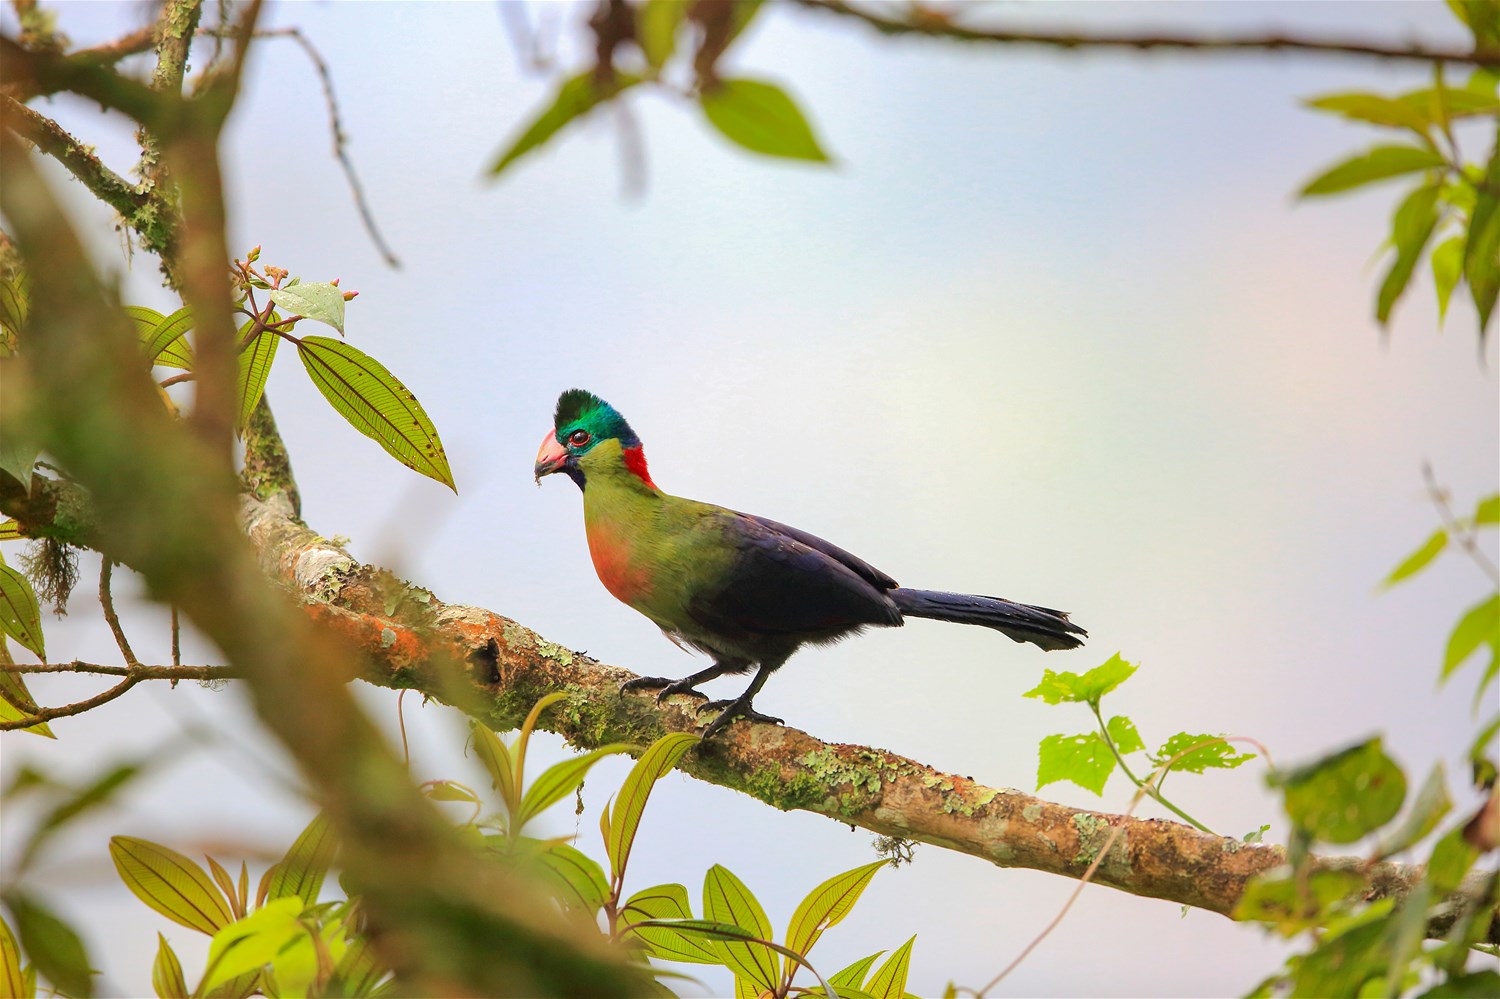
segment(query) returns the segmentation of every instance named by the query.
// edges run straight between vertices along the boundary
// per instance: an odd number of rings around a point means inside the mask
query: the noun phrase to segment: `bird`
[[[612,595],[653,621],[674,644],[709,655],[711,666],[680,679],[644,676],[625,682],[620,691],[661,688],[656,701],[677,693],[702,699],[697,712],[720,711],[701,736],[707,741],[737,719],[780,725],[782,720],[754,710],[753,700],[769,677],[803,645],[832,643],[872,627],[897,627],[910,617],[983,626],[1047,651],[1077,648],[1088,634],[1061,611],[988,596],[906,588],[868,562],[812,534],[766,518],[668,494],[654,484],[639,437],[615,408],[593,393],[573,388],[559,395],[551,429],[543,439],[534,466],[534,478],[563,473],[581,489],[588,548],[599,579]],[[756,672],[739,697],[712,701],[696,687],[725,674],[742,674]]]

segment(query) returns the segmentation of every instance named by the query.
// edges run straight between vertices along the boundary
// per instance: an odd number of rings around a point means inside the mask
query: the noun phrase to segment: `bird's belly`
[[[651,592],[649,577],[645,567],[633,558],[633,551],[618,535],[604,531],[590,531],[589,536],[589,546],[591,557],[599,579],[610,593],[622,602],[637,608]]]

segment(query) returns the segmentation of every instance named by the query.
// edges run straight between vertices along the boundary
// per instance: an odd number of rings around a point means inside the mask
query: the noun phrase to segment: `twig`
[[[162,389],[174,385],[195,380],[194,372],[188,371],[176,374],[162,380],[159,385]]]
[[[0,722],[0,731],[6,731],[27,728],[59,718],[80,714],[93,709],[120,697],[139,682],[135,677],[127,677],[122,682],[100,694],[86,700],[52,708],[45,708],[25,717]]]
[[[1438,62],[1491,67],[1500,66],[1500,51],[1432,48],[1416,42],[1394,45],[1333,38],[1316,38],[1277,33],[1249,35],[1195,35],[1154,32],[1082,33],[1074,31],[1014,30],[958,24],[949,15],[930,10],[914,9],[904,17],[892,16],[841,0],[793,0],[800,6],[858,20],[886,35],[912,35],[980,43],[1031,45],[1068,49],[1131,49],[1142,51],[1165,49],[1203,54],[1231,51],[1297,52],[1317,54],[1357,56],[1409,61]]]
[[[1500,570],[1479,547],[1472,525],[1465,525],[1459,521],[1451,506],[1447,492],[1437,481],[1431,463],[1423,462],[1423,474],[1429,496],[1437,508],[1444,527],[1494,585],[1500,588]]]
[[[114,666],[75,660],[65,663],[19,664],[0,664],[0,672],[20,674],[46,674],[69,673],[128,677],[138,681],[151,680],[183,680],[212,681],[238,678],[240,673],[227,666],[209,665],[159,665],[139,664],[132,666]]]
[[[99,597],[105,619],[110,628],[120,652],[128,665],[133,667],[140,665],[124,633],[113,604],[111,589],[112,568],[113,564],[110,558],[106,555],[102,558],[99,588]]]

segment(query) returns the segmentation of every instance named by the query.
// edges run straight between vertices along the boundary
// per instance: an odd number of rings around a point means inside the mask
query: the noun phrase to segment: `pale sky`
[[[734,72],[784,81],[839,162],[833,169],[758,160],[731,149],[681,100],[646,94],[632,104],[647,148],[648,191],[623,198],[612,123],[591,119],[490,187],[480,170],[552,88],[547,77],[521,71],[493,4],[338,4],[275,6],[271,23],[300,26],[330,62],[354,156],[378,218],[406,267],[388,271],[363,235],[333,158],[316,76],[292,43],[260,45],[227,141],[235,246],[264,245],[263,261],[362,292],[348,310],[348,339],[389,366],[421,399],[447,444],[460,495],[404,470],[330,411],[285,351],[268,390],[291,449],[310,525],[450,600],[492,608],[567,646],[643,673],[679,675],[701,667],[598,585],[587,556],[576,489],[560,478],[532,486],[530,464],[558,391],[579,385],[610,399],[637,429],[663,489],[793,523],[860,554],[908,585],[985,592],[1068,609],[1092,634],[1084,650],[1048,655],[981,630],[927,622],[800,654],[768,683],[756,706],[829,741],[875,744],[994,786],[1034,789],[1039,739],[1087,729],[1088,713],[1021,698],[1047,668],[1085,671],[1118,651],[1143,668],[1105,707],[1133,717],[1152,746],[1181,729],[1253,735],[1290,763],[1379,731],[1415,786],[1439,758],[1461,780],[1477,669],[1434,689],[1446,635],[1485,580],[1453,556],[1410,585],[1382,593],[1376,583],[1437,524],[1419,474],[1427,460],[1465,508],[1500,479],[1496,348],[1477,354],[1472,307],[1457,300],[1441,332],[1425,269],[1385,336],[1370,318],[1394,187],[1321,203],[1293,203],[1300,182],[1378,136],[1300,108],[1300,99],[1336,90],[1419,87],[1422,71],[1352,59],[1082,55],[883,40],[831,18],[770,9],[733,55]],[[235,690],[143,688],[86,718],[57,722],[58,742],[5,736],[3,773],[28,763],[83,778],[122,754],[159,748],[187,720],[221,731],[228,742],[162,767],[115,811],[68,833],[46,869],[60,907],[83,927],[112,994],[147,994],[156,929],[166,931],[194,976],[207,940],[157,919],[121,887],[107,859],[107,835],[128,832],[199,854],[212,842],[280,851],[310,815],[273,777],[286,771]],[[917,933],[909,989],[924,995],[987,982],[1052,918],[1074,883],[920,846],[914,865],[879,873],[857,909],[812,954],[824,973]],[[1062,925],[995,994],[1242,994],[1279,964],[1280,945],[1217,916],[1090,886]],[[697,900],[706,868],[722,862],[758,893],[779,928],[813,884],[872,858],[868,834],[674,775],[659,784],[631,863],[630,890],[676,880]],[[1048,24],[1260,28],[1457,40],[1442,4],[1038,5],[997,5],[995,16]],[[1258,762],[1231,773],[1174,777],[1174,799],[1218,831],[1287,830]],[[418,774],[480,783],[452,711],[407,706]],[[93,596],[98,562],[87,561],[68,619],[45,621],[52,659],[114,655]],[[136,3],[61,4],[62,28],[84,45],[137,25]],[[130,164],[130,129],[62,99],[50,107],[121,171]],[[120,585],[138,653],[165,658],[168,635],[128,578]],[[578,846],[599,858],[595,816],[627,766],[597,766],[586,783]],[[1067,804],[1119,812],[1131,795],[1120,777],[1099,798],[1066,784],[1042,792]],[[138,255],[124,279],[127,301],[165,306],[152,260]],[[124,268],[105,213],[91,211],[100,261]],[[395,694],[363,688],[363,703],[394,732]],[[73,700],[95,683],[32,684],[44,701]],[[574,817],[560,807],[543,828],[570,833]],[[550,736],[537,742],[547,760],[567,752]]]

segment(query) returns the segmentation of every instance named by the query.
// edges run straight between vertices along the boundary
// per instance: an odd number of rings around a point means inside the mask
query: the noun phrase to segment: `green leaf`
[[[17,521],[13,518],[8,518],[0,522],[0,541],[20,540],[24,537],[21,532]]]
[[[433,800],[463,802],[475,804],[479,803],[479,798],[471,789],[457,782],[442,780],[426,785],[424,791],[427,797]]]
[[[866,983],[864,991],[877,999],[903,999],[909,968],[911,949],[916,936],[912,936],[887,958]]]
[[[273,332],[262,332],[255,337],[248,346],[237,354],[237,370],[236,393],[237,403],[236,428],[242,432],[248,424],[252,414],[262,395],[281,337]],[[240,330],[241,339],[248,332],[251,325],[248,321]]]
[[[8,475],[29,489],[33,474],[33,469],[41,447],[29,431],[29,427],[21,425],[21,421],[13,417],[0,424],[0,472]],[[4,390],[8,371],[14,371],[16,362],[0,356],[0,391]]]
[[[152,984],[158,999],[188,999],[191,993],[186,984],[181,964],[165,937],[158,933],[159,944],[152,971]]]
[[[70,792],[58,802],[38,824],[23,852],[19,865],[19,869],[27,869],[46,843],[60,830],[79,816],[108,803],[126,786],[149,769],[154,758],[148,757],[143,760],[115,764],[80,789]]]
[[[719,959],[714,963],[722,963],[735,970],[737,982],[744,979],[755,991],[750,994],[758,995],[766,991],[775,991],[760,984],[757,978],[752,978],[739,971],[738,966],[724,961],[722,948],[726,945],[757,948],[769,955],[779,954],[800,960],[803,955],[797,955],[788,948],[768,939],[759,938],[737,925],[703,919],[644,922],[633,927],[633,932],[644,934],[662,928],[669,928],[688,936],[700,937],[721,950]],[[774,955],[770,958],[774,965]]]
[[[1246,762],[1255,758],[1255,754],[1238,752],[1220,736],[1216,735],[1181,732],[1168,739],[1153,756],[1153,760],[1159,764],[1164,764],[1180,754],[1184,754],[1170,767],[1173,772],[1201,773],[1210,768],[1234,769]]]
[[[323,881],[338,850],[338,840],[327,817],[320,812],[299,835],[275,869],[269,888],[268,897],[273,900],[297,895],[308,907],[317,904]]]
[[[1394,99],[1370,93],[1345,93],[1330,95],[1306,101],[1308,107],[1335,113],[1352,120],[1393,127],[1408,127],[1424,135],[1432,123],[1428,115],[1424,113],[1425,104],[1402,99]]]
[[[519,809],[512,819],[513,829],[518,830],[538,814],[574,792],[584,779],[588,770],[597,762],[607,756],[631,751],[640,748],[621,743],[607,745],[582,755],[554,764],[537,777],[526,790]]]
[[[1389,856],[1409,848],[1429,834],[1452,808],[1452,803],[1447,791],[1443,765],[1439,761],[1433,768],[1419,790],[1408,813],[1401,822],[1381,836],[1375,850],[1382,857]]]
[[[688,6],[683,0],[647,0],[636,9],[636,37],[649,65],[654,69],[660,70],[673,53],[678,30],[684,19]]]
[[[110,853],[120,877],[135,895],[152,909],[181,925],[211,935],[233,922],[233,917],[224,900],[204,871],[187,857],[166,847],[136,837],[114,836],[110,842]]]
[[[35,714],[40,709],[26,687],[21,675],[0,671],[0,721],[8,721],[19,720]],[[36,734],[49,738],[56,738],[49,725],[44,722],[19,730]],[[0,665],[11,662],[8,649],[4,648],[4,640],[0,637]]]
[[[765,155],[809,161],[826,162],[830,159],[818,143],[809,124],[792,99],[776,85],[767,82],[747,79],[725,79],[700,93],[699,101],[706,118],[721,134],[745,149]]]
[[[376,987],[389,972],[379,961],[372,945],[364,936],[351,939],[343,955],[338,961],[323,993],[327,996],[363,997],[373,995]]]
[[[1283,788],[1285,809],[1295,825],[1323,841],[1342,844],[1355,842],[1391,820],[1399,811],[1406,792],[1406,779],[1399,767],[1384,753],[1380,738],[1376,737],[1286,773],[1272,772],[1267,783]]]
[[[21,330],[25,323],[29,308],[29,282],[24,275],[18,274],[10,278],[0,279],[0,331],[4,332],[12,343],[19,338]],[[3,348],[6,337],[0,335],[0,347]],[[5,349],[0,350],[0,356],[5,356]]]
[[[1444,681],[1475,652],[1484,644],[1489,644],[1492,656],[1500,655],[1500,620],[1500,592],[1485,598],[1465,612],[1451,633],[1444,657],[1441,677]]]
[[[299,355],[312,380],[331,404],[354,428],[379,443],[381,447],[406,466],[456,490],[445,452],[434,426],[414,395],[379,362],[343,341],[310,335],[297,342]]]
[[[1125,716],[1113,716],[1107,724],[1107,731],[1118,752],[1122,754],[1143,750],[1144,744],[1135,725],[1132,720]]]
[[[1288,938],[1323,924],[1334,906],[1346,899],[1354,899],[1366,886],[1366,878],[1356,871],[1341,869],[1316,869],[1301,877],[1288,867],[1282,866],[1265,871],[1250,880],[1235,907],[1231,917],[1237,920],[1265,922],[1273,925],[1280,935]]]
[[[570,123],[585,116],[597,106],[640,82],[640,77],[629,74],[614,73],[602,84],[596,79],[594,70],[590,69],[562,83],[552,101],[527,127],[521,134],[507,145],[489,168],[491,176],[497,176],[518,159],[544,144]]]
[[[770,941],[773,933],[770,922],[758,900],[740,880],[722,865],[715,865],[706,873],[703,891],[703,911],[705,919],[737,927],[760,940]],[[736,940],[718,940],[716,947],[726,965],[764,989],[775,991],[779,982],[778,966],[774,953],[763,945]]]
[[[82,940],[72,927],[35,899],[19,892],[6,892],[4,900],[14,919],[21,948],[31,960],[33,967],[60,991],[77,999],[87,999],[93,995],[92,966]]]
[[[41,628],[39,604],[31,585],[23,574],[10,566],[0,563],[0,629],[42,660],[46,661],[44,638]]]
[[[0,917],[0,997],[7,999],[31,998],[33,992],[26,989],[19,948],[7,922]]]
[[[1464,273],[1479,316],[1480,335],[1482,342],[1500,292],[1500,129],[1496,131],[1495,144],[1483,177],[1477,188],[1475,205],[1471,213],[1464,253]]]
[[[1132,675],[1139,667],[1126,661],[1117,652],[1108,661],[1081,675],[1070,672],[1055,672],[1049,669],[1044,671],[1044,676],[1037,686],[1022,696],[1039,698],[1052,705],[1067,702],[1097,704],[1103,695],[1115,689]]]
[[[304,908],[302,899],[296,895],[269,901],[261,908],[215,933],[209,947],[208,970],[201,988],[209,990],[241,975],[255,971],[272,962],[284,947],[306,933],[299,918]]]
[[[1453,290],[1456,286],[1462,271],[1462,261],[1464,240],[1462,236],[1453,236],[1437,246],[1432,252],[1430,260],[1438,303],[1440,324],[1445,318]]]
[[[874,876],[888,862],[880,860],[834,876],[816,887],[804,898],[791,917],[785,939],[786,944],[791,950],[806,955],[825,930],[837,924],[848,914]],[[789,978],[793,971],[792,962],[787,959],[782,972]]]
[[[470,727],[477,756],[491,775],[493,787],[499,792],[509,814],[514,814],[519,808],[520,800],[515,780],[515,765],[508,748],[491,729],[474,721]]]
[[[303,283],[270,291],[267,296],[289,315],[297,315],[324,323],[344,334],[345,301],[343,292],[335,285],[325,282]]]
[[[1347,191],[1357,187],[1418,171],[1444,166],[1443,158],[1425,148],[1405,144],[1378,146],[1334,165],[1307,182],[1299,192],[1300,197],[1323,196]]]
[[[1386,578],[1381,585],[1388,587],[1412,576],[1428,566],[1447,546],[1449,538],[1446,529],[1440,528],[1432,533],[1424,543],[1404,559]]]
[[[652,955],[665,960],[704,964],[721,964],[718,952],[700,936],[687,934],[668,926],[636,926],[646,920],[675,920],[692,919],[692,914],[686,888],[679,884],[665,884],[642,890],[632,895],[621,909],[620,918],[622,924],[629,927],[632,935],[645,943]]]
[[[1476,525],[1495,524],[1500,524],[1500,494],[1494,494],[1483,498],[1478,502],[1474,515],[1474,521]]]
[[[669,733],[656,741],[643,752],[623,784],[614,804],[606,844],[607,854],[611,862],[611,874],[617,878],[623,875],[644,808],[655,782],[672,769],[685,752],[699,741],[698,736],[687,733]]]
[[[1426,867],[1426,877],[1434,892],[1441,897],[1456,889],[1478,858],[1478,852],[1464,837],[1464,825],[1459,825],[1440,838],[1434,846]]]
[[[1296,996],[1365,996],[1365,983],[1382,981],[1386,966],[1383,953],[1393,900],[1386,899],[1349,918],[1349,924],[1340,931],[1332,930],[1324,934],[1315,949],[1303,956],[1298,964],[1291,991]]]
[[[1098,733],[1091,732],[1082,735],[1068,736],[1057,734],[1044,737],[1039,746],[1038,789],[1060,780],[1067,780],[1100,796],[1116,764],[1116,759]]]
[[[1500,732],[1500,712],[1490,718],[1487,723],[1480,728],[1467,753],[1467,758],[1472,762],[1477,762],[1482,759],[1490,744]]]
[[[191,309],[185,307],[178,309],[169,316],[165,316],[153,309],[139,306],[125,306],[124,311],[134,320],[139,338],[148,364],[190,370],[193,365],[193,355],[191,347],[184,335],[193,328]]]
[[[845,987],[858,988],[862,986],[865,977],[874,963],[885,951],[880,951],[854,962],[829,978],[828,983],[836,988]]]
[[[1429,183],[1412,191],[1396,210],[1393,219],[1391,240],[1397,252],[1378,293],[1376,314],[1379,323],[1386,324],[1395,303],[1405,291],[1417,263],[1439,220],[1436,208],[1439,186]]]
[[[551,843],[547,849],[536,852],[534,859],[552,883],[554,894],[568,909],[581,910],[592,914],[598,912],[609,895],[609,885],[600,865],[577,849],[567,843]]]
[[[1451,977],[1421,994],[1417,999],[1491,999],[1500,993],[1500,973],[1490,969],[1484,969],[1479,971]]]

